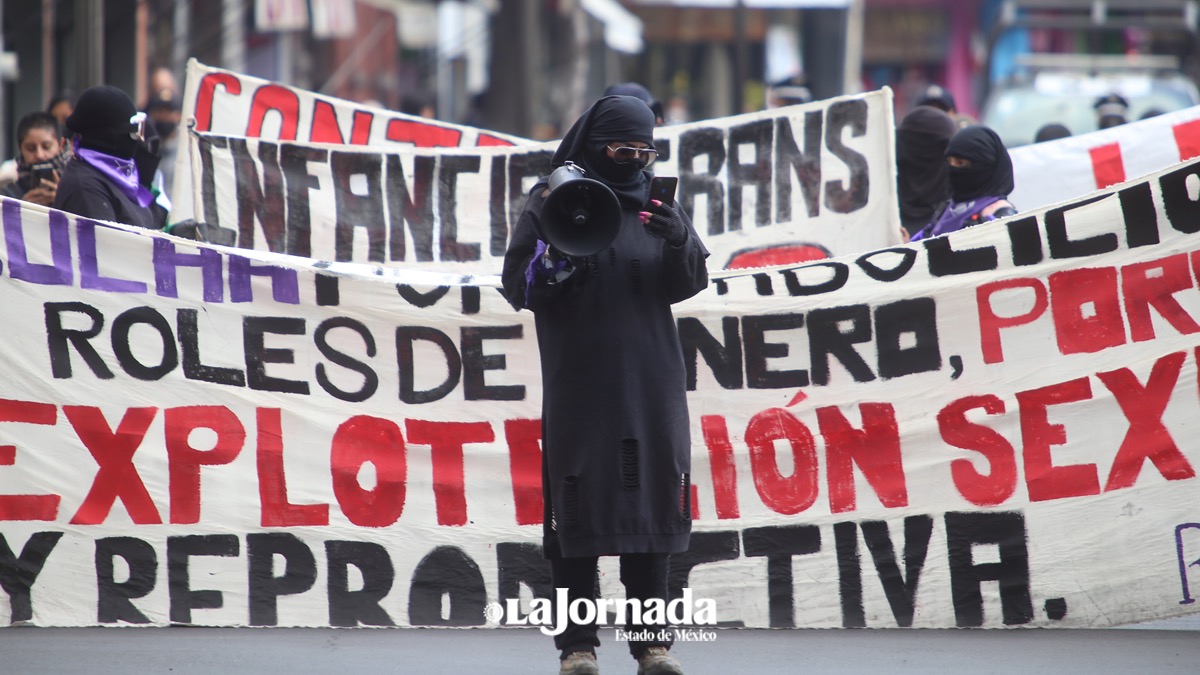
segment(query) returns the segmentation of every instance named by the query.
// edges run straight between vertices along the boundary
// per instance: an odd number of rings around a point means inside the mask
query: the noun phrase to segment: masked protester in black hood
[[[961,129],[951,138],[945,154],[948,167],[948,176],[951,192],[951,202],[933,222],[912,236],[913,241],[942,235],[981,223],[1014,215],[1018,210],[1006,199],[1014,188],[1012,163],[1008,153],[997,133],[986,126],[976,125]]]
[[[157,201],[151,183],[159,160],[156,137],[147,123],[145,114],[138,112],[129,96],[117,87],[98,86],[83,91],[66,123],[68,129],[77,135],[74,141],[75,157],[67,164],[60,181],[55,202],[55,208],[93,219],[126,224],[160,230],[165,223],[168,207]]]
[[[687,550],[691,526],[690,485],[690,431],[683,355],[670,305],[695,295],[707,286],[706,249],[677,203],[647,202],[653,150],[654,114],[639,98],[610,95],[597,101],[580,117],[561,142],[551,162],[556,168],[570,161],[613,190],[620,204],[620,228],[611,246],[585,258],[568,258],[547,244],[542,235],[548,182],[545,178],[534,187],[512,235],[503,270],[504,293],[514,308],[534,311],[542,374],[544,555],[550,560],[553,586],[568,589],[569,598],[595,598],[598,555],[618,555],[627,598],[667,600],[668,555]],[[560,674],[596,674],[597,624],[570,623],[554,641],[561,654]],[[670,633],[650,626],[648,640],[630,640],[628,646],[642,673],[682,673],[679,664],[669,653]]]
[[[919,106],[904,117],[896,131],[897,183],[902,225],[909,234],[914,234],[929,223],[949,201],[950,195],[945,154],[950,139],[958,129],[953,119],[942,110],[929,106]]]

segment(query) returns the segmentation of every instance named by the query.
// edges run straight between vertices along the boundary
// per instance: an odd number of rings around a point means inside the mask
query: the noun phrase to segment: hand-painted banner
[[[1015,189],[1009,199],[1022,211],[1039,209],[1078,198],[1098,190],[1130,180],[1140,178],[1200,155],[1200,105],[1151,118],[1081,135],[1014,148],[1010,152],[1013,164]]]
[[[556,144],[486,149],[370,149],[299,143],[281,143],[200,133],[190,135],[198,215],[211,241],[330,260],[498,273],[510,232],[536,179],[548,173]],[[679,176],[678,200],[706,239],[715,267],[745,267],[805,261],[897,244],[900,230],[896,203],[890,90],[776,110],[658,129],[655,144],[661,155],[654,167],[656,175]]]
[[[676,307],[693,420],[693,534],[689,551],[671,558],[671,591],[714,600],[717,621],[751,626],[1094,627],[1195,613],[1200,585],[1200,385],[1199,159],[1087,199],[922,242],[791,267],[714,272],[711,288]],[[540,377],[531,315],[513,312],[496,290],[497,279],[322,261],[188,242],[155,232],[104,225],[4,199],[0,297],[6,324],[0,388],[0,621],[42,625],[483,626],[488,603],[553,596],[540,552]],[[615,560],[602,560],[603,597],[621,597]]]
[[[466,147],[507,146],[533,143],[523,138],[391,111],[319,94],[280,83],[203,65],[191,58],[187,68],[183,106],[184,125],[202,132],[278,140],[383,147]],[[190,160],[186,149],[177,154],[175,180],[171,190],[172,205],[171,222],[180,222],[194,217],[193,191]]]

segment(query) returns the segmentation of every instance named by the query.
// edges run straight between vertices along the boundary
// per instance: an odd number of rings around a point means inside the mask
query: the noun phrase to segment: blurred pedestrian
[[[707,286],[706,249],[678,203],[648,202],[655,125],[654,114],[638,97],[608,95],[587,109],[562,139],[550,163],[557,168],[570,161],[615,193],[619,206],[619,231],[609,248],[586,258],[569,258],[544,241],[553,213],[546,211],[547,179],[535,185],[517,224],[505,258],[502,277],[505,295],[514,308],[533,311],[542,373],[543,480],[543,553],[550,562],[552,586],[567,589],[569,600],[596,600],[598,556],[620,556],[620,575],[627,599],[667,601],[669,556],[687,551],[691,528],[690,488],[691,446],[684,361],[671,305],[693,296]],[[599,671],[594,652],[599,643],[596,620],[584,623],[570,620],[554,642],[560,653],[560,675],[596,675]],[[647,636],[627,641],[640,673],[682,674],[679,664],[668,652],[674,635],[664,624],[625,627]]]
[[[995,130],[981,125],[973,125],[960,130],[951,138],[945,154],[948,167],[948,179],[951,191],[951,201],[935,220],[910,238],[915,241],[950,233],[981,223],[1017,214],[1017,210],[1006,198],[1014,189],[1012,162],[1007,150]]]
[[[937,84],[930,84],[918,98],[916,103],[917,107],[924,106],[933,107],[947,113],[959,129],[974,124],[972,119],[958,112],[955,98],[949,90]]]
[[[26,114],[19,121],[17,127],[18,152],[15,160],[17,175],[16,180],[4,188],[3,195],[46,206],[53,206],[62,173],[71,155],[64,140],[57,120],[49,113],[39,111]]]
[[[1126,124],[1129,105],[1127,100],[1119,94],[1112,93],[1096,99],[1094,106],[1097,116],[1097,123],[1098,129],[1105,129]]]
[[[67,120],[67,128],[77,134],[73,158],[64,169],[54,207],[74,214],[94,219],[128,224],[153,229],[162,229],[168,211],[157,203],[150,187],[158,162],[157,151],[147,141],[149,132],[145,113],[137,110],[132,100],[123,90],[111,86],[96,86],[83,92],[76,103],[75,110]]]
[[[628,82],[611,85],[604,90],[603,96],[617,95],[632,96],[645,102],[655,116],[656,126],[662,126],[665,122],[664,110],[663,105],[660,101],[656,100],[646,87],[636,82]]]
[[[689,103],[687,97],[680,94],[675,94],[669,99],[664,111],[664,125],[684,124],[691,121],[691,116]]]
[[[803,75],[795,75],[776,82],[769,87],[766,96],[766,109],[773,109],[812,102],[814,98],[812,92],[807,86]]]
[[[158,164],[158,173],[160,177],[159,189],[168,195],[173,187],[175,163],[181,138],[179,127],[182,118],[181,105],[175,98],[155,97],[149,102],[145,111],[158,139],[160,160]]]
[[[168,68],[164,66],[160,66],[153,71],[150,77],[150,100],[158,99],[171,100],[180,100],[181,94],[177,81],[173,72]]]
[[[896,131],[897,183],[902,225],[909,235],[914,234],[929,223],[950,200],[950,191],[945,153],[950,139],[958,129],[947,113],[935,107],[919,106],[904,117]]]
[[[1034,139],[1034,143],[1039,143],[1069,137],[1072,135],[1069,129],[1065,125],[1058,123],[1048,123],[1039,128],[1036,133]]]
[[[74,104],[73,97],[68,93],[64,92],[54,96],[48,103],[46,111],[54,117],[60,125],[65,127],[66,118],[74,111]]]
[[[406,114],[427,119],[436,119],[436,101],[434,96],[421,92],[413,92],[402,96],[400,111]]]

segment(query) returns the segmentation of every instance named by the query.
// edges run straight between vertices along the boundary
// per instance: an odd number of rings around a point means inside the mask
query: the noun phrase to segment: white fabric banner
[[[1011,149],[1010,154],[1013,163],[1015,188],[1009,200],[1021,211],[1029,211],[1068,201],[1128,180],[1137,179],[1200,155],[1200,105],[1151,118],[1085,134]]]
[[[694,452],[692,547],[672,560],[671,587],[715,602],[717,621],[751,626],[1096,627],[1195,613],[1200,589],[1200,419],[1197,366],[1200,331],[1199,159],[1089,199],[913,244],[792,267],[714,272],[711,288],[675,308],[688,375]],[[5,321],[0,388],[0,623],[70,626],[174,623],[229,626],[485,626],[488,603],[552,596],[540,548],[540,376],[531,314],[510,309],[491,278],[325,262],[185,241],[159,233],[102,224],[4,198],[0,298]],[[602,560],[603,597],[621,597],[614,559]]]
[[[509,235],[537,178],[547,174],[557,142],[504,148],[384,149],[266,141],[198,133],[189,137],[198,219],[208,225],[207,240],[328,260],[447,269],[498,274]],[[655,144],[661,157],[652,167],[657,176],[679,176],[677,198],[712,251],[714,269],[790,263],[858,252],[899,243],[900,230],[894,176],[894,148],[890,89],[799,106],[656,129]]]
[[[515,136],[458,125],[368,106],[231,71],[210,67],[190,58],[186,73],[182,120],[185,126],[201,132],[289,141],[300,141],[382,147],[446,147],[505,146],[532,142]],[[181,147],[176,159],[175,182],[170,191],[172,202],[171,223],[193,218],[191,161],[186,147]]]

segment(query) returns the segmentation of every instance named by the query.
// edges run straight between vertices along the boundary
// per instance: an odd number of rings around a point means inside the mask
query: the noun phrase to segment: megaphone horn
[[[609,187],[598,181],[586,177],[583,169],[571,162],[567,162],[552,173],[548,180],[550,192],[546,199],[541,212],[542,234],[547,243],[567,256],[590,256],[610,246],[619,232],[621,221],[621,209],[618,199]]]

